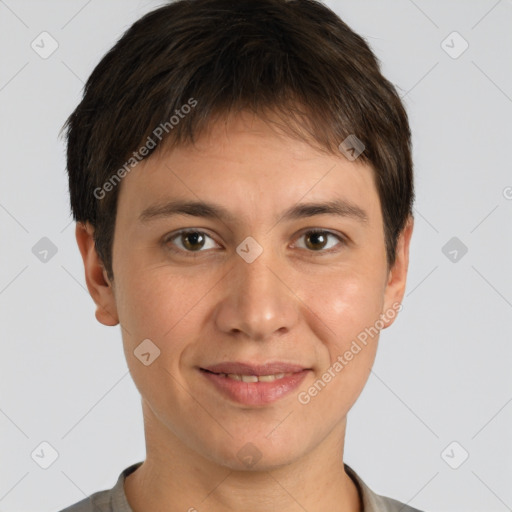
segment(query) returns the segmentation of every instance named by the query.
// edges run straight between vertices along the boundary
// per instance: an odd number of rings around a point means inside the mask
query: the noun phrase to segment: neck
[[[322,444],[290,463],[240,471],[219,464],[203,456],[185,444],[159,422],[143,401],[147,456],[143,464],[125,480],[125,493],[133,512],[148,512],[155,510],[166,512],[195,512],[206,509],[211,512],[233,512],[243,510],[249,512],[266,512],[270,509],[277,509],[281,512],[315,511],[358,512],[363,509],[356,485],[346,473],[343,464],[343,450],[346,422],[332,431]]]

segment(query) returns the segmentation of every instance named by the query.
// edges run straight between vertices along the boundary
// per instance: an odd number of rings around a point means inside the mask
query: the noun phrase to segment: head
[[[270,465],[282,464],[320,444],[330,432],[344,424],[344,417],[364,387],[376,352],[378,332],[394,322],[404,291],[412,223],[413,185],[410,132],[406,112],[392,84],[381,75],[378,62],[365,41],[323,4],[309,0],[180,0],[150,12],[133,25],[99,63],[86,83],[83,99],[67,121],[67,159],[72,212],[77,223],[76,236],[84,261],[88,288],[97,305],[96,318],[106,325],[121,324],[127,362],[145,405],[145,412],[159,429],[213,461],[238,467],[236,453],[251,441]],[[296,393],[266,405],[246,406],[221,397],[206,381],[203,368],[224,361],[265,363],[278,360],[307,367],[306,377]],[[143,364],[135,352],[147,338],[154,358],[150,365]],[[285,410],[294,410],[294,420],[267,434],[284,417]],[[180,215],[170,215],[169,203],[180,201]],[[316,393],[307,391],[320,379]],[[334,368],[339,356],[347,363]],[[352,351],[349,362],[342,356]],[[322,376],[330,371],[329,383]]]

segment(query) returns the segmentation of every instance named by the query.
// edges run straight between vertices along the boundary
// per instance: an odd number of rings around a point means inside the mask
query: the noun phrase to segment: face
[[[259,458],[259,468],[288,464],[320,447],[331,436],[344,432],[346,415],[366,384],[377,349],[378,331],[390,325],[397,314],[404,290],[412,222],[399,239],[395,267],[387,268],[382,214],[371,168],[341,155],[324,155],[303,142],[278,134],[259,118],[243,114],[222,122],[193,146],[175,148],[145,160],[123,179],[120,189],[113,250],[114,283],[107,283],[85,229],[77,228],[77,238],[84,257],[88,286],[98,306],[97,319],[107,325],[121,324],[126,358],[132,377],[143,398],[145,421],[152,421],[159,443],[179,443],[208,460],[232,468],[247,468],[247,455]],[[177,202],[207,203],[208,207],[177,207]]]

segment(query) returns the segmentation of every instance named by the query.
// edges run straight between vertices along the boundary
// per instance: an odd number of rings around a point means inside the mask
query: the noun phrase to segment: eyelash
[[[213,240],[217,243],[213,238],[204,231],[193,229],[185,229],[178,232],[176,232],[164,238],[163,243],[170,252],[182,254],[193,257],[197,257],[208,250],[191,251],[183,249],[175,248],[175,246],[171,246],[170,242],[180,237],[181,235],[199,233]],[[346,239],[340,235],[324,229],[310,229],[299,234],[299,239],[304,236],[310,234],[324,234],[332,236],[338,239],[342,246],[348,245]],[[339,252],[340,249],[333,249],[313,251],[306,248],[305,251],[313,254],[324,255]]]

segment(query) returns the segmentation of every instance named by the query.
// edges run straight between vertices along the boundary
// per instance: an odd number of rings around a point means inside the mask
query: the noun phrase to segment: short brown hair
[[[112,180],[128,173],[126,164],[138,149],[146,146],[145,159],[161,145],[193,143],[218,115],[249,109],[264,118],[267,112],[279,113],[291,133],[330,153],[340,154],[339,144],[352,134],[365,145],[359,159],[371,165],[381,204],[388,266],[394,264],[397,239],[411,214],[414,195],[410,132],[406,111],[393,85],[381,74],[379,62],[364,39],[353,31],[328,7],[314,0],[178,0],[146,14],[132,25],[97,65],[85,85],[83,99],[66,121],[67,155],[71,209],[75,222],[91,222],[95,229],[95,246],[109,277],[113,279],[112,248],[119,188]],[[196,103],[175,125],[170,119],[192,100]],[[157,126],[165,127],[160,138],[152,136]],[[148,137],[157,143],[149,149]]]

